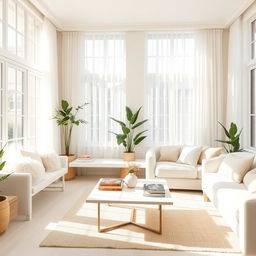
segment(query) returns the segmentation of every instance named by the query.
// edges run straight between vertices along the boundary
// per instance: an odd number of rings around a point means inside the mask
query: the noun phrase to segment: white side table
[[[125,161],[121,159],[105,159],[101,158],[83,159],[79,159],[79,158],[75,160],[71,162],[70,162],[69,166],[71,167],[90,168],[120,168],[120,176],[123,176],[124,170],[124,169],[128,167],[129,162]],[[130,162],[132,163],[140,166],[140,168],[145,168],[146,166],[145,160],[143,159],[137,159],[137,160]]]

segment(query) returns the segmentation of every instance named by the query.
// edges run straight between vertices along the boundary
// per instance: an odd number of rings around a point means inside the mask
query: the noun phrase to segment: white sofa
[[[256,255],[256,194],[249,191],[243,183],[236,183],[229,178],[218,171],[219,166],[227,155],[223,155],[218,157],[203,161],[202,168],[202,186],[204,197],[210,200],[218,210],[230,227],[237,235],[239,239],[240,247],[244,255]],[[256,168],[256,162],[254,157],[254,162],[252,168]]]
[[[16,195],[18,198],[18,212],[19,216],[25,216],[27,220],[31,220],[32,216],[32,197],[42,190],[46,188],[55,190],[56,189],[64,191],[65,185],[64,175],[68,172],[68,158],[65,156],[59,156],[61,163],[61,169],[55,171],[49,172],[45,172],[43,179],[39,183],[32,187],[32,177],[30,173],[15,173],[15,172],[4,181],[0,183],[0,190],[2,194],[9,195]],[[61,186],[57,186],[55,185],[49,186],[56,181],[62,178]],[[1,172],[0,175],[4,175],[4,172]]]
[[[197,164],[196,166],[169,161],[159,161],[160,157],[161,146],[157,147],[154,147],[148,150],[146,154],[146,179],[166,179],[169,187],[172,189],[193,190],[202,190],[201,181],[201,164]],[[180,146],[180,147],[182,151],[182,146]],[[163,147],[168,147],[167,145]]]

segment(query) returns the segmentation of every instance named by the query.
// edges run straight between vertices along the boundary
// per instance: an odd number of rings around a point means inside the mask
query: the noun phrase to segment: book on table
[[[165,190],[163,184],[157,184],[154,183],[150,184],[144,184],[143,188],[144,190],[143,196],[144,194],[144,196],[155,197],[165,197]]]
[[[107,190],[118,191],[122,190],[123,184],[123,180],[120,178],[102,178],[99,184],[99,190]]]

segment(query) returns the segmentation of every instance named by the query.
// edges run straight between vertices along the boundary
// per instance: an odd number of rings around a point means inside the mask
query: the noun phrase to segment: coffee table
[[[139,179],[136,187],[131,189],[126,187],[125,184],[122,191],[103,191],[98,189],[99,184],[100,180],[99,181],[91,192],[86,200],[87,203],[97,203],[98,207],[98,232],[106,232],[128,225],[134,225],[141,228],[145,229],[158,234],[162,234],[162,205],[171,205],[173,204],[171,196],[166,180],[160,179],[157,180],[153,179]],[[106,203],[110,206],[117,206],[131,208],[131,214],[130,221],[124,222],[120,224],[111,226],[105,228],[101,228],[101,204]],[[135,206],[128,206],[131,205],[157,205],[159,212],[159,226],[157,230],[142,225],[135,222],[136,212]],[[143,195],[143,185],[150,183],[160,183],[164,185],[165,191],[165,197],[148,197]]]

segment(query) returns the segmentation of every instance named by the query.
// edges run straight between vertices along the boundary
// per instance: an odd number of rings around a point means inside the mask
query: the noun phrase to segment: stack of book
[[[144,196],[155,197],[165,197],[165,190],[163,184],[144,184]]]
[[[102,178],[99,184],[99,190],[114,191],[121,191],[123,186],[123,180],[120,178]]]

